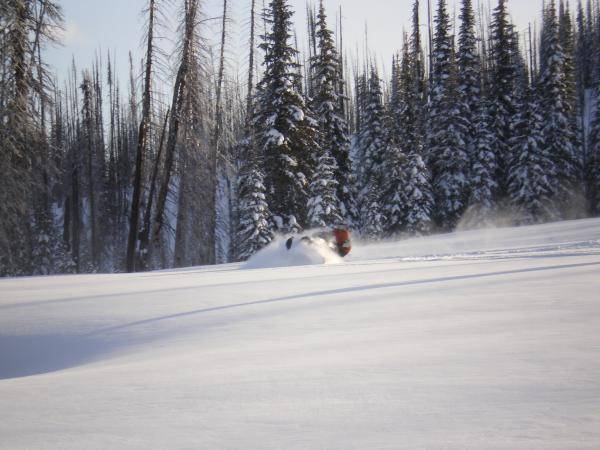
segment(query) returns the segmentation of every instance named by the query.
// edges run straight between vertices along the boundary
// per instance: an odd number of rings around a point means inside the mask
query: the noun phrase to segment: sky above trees
[[[48,56],[50,62],[60,74],[65,74],[73,56],[79,65],[89,65],[95,53],[101,48],[104,55],[108,49],[115,54],[121,78],[127,75],[127,54],[131,49],[138,58],[142,53],[141,48],[143,21],[141,11],[146,4],[146,0],[104,0],[100,2],[93,0],[60,0],[64,10],[66,28],[62,47],[50,49]],[[403,30],[408,29],[413,0],[324,0],[332,25],[340,4],[343,9],[344,40],[346,49],[364,49],[365,23],[368,30],[368,43],[371,51],[377,53],[378,61],[389,67],[390,56],[401,47]],[[230,65],[232,70],[243,68],[246,53],[248,0],[230,0],[233,13],[229,45]],[[539,19],[542,1],[532,0],[511,0],[509,5],[514,21],[521,30],[526,30],[528,23]],[[219,20],[209,20],[220,15],[221,0],[206,0],[206,27],[213,27],[205,33],[215,43],[218,39]],[[298,16],[295,21],[300,38],[300,50],[304,47],[304,24],[306,0],[290,0]],[[165,14],[175,24],[177,11],[173,7]],[[422,0],[422,23],[426,24],[426,0]],[[454,15],[454,2],[449,0],[449,14]],[[436,0],[432,0],[432,7],[435,7]],[[169,43],[165,41],[165,47],[169,47]]]

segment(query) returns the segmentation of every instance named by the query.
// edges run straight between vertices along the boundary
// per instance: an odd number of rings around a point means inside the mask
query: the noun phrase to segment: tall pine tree
[[[403,230],[405,225],[404,208],[407,202],[405,195],[405,178],[404,174],[406,159],[401,147],[408,144],[404,139],[411,124],[403,121],[408,106],[404,101],[407,79],[402,77],[403,73],[398,57],[393,57],[392,64],[391,94],[387,108],[387,119],[389,124],[385,160],[386,175],[382,185],[382,205],[385,211],[385,220],[384,231],[387,236],[399,235]],[[405,36],[403,55],[403,66],[410,68],[407,41]]]
[[[270,222],[271,217],[268,205],[266,201],[266,189],[264,185],[264,178],[262,154],[257,151],[252,120],[255,112],[254,85],[255,25],[255,0],[252,0],[250,8],[250,20],[249,59],[244,136],[238,145],[237,151],[239,167],[237,185],[236,232],[235,241],[233,247],[236,260],[246,260],[271,242],[274,236]]]
[[[370,70],[366,92],[363,93],[361,113],[361,128],[359,136],[359,163],[360,169],[359,176],[360,190],[359,194],[362,229],[371,239],[382,235],[384,225],[382,198],[385,156],[388,148],[389,135],[386,129],[386,115],[383,103],[380,79],[376,69],[373,65]]]
[[[536,94],[534,88],[529,88],[526,93],[524,100],[524,107],[516,119],[515,134],[512,140],[512,159],[510,164],[509,183],[509,193],[512,206],[519,224],[531,224],[556,218],[556,212],[553,202],[554,187],[552,181],[555,171],[554,166],[544,145],[543,128],[543,120]]]
[[[508,163],[510,156],[511,140],[513,136],[513,121],[519,109],[519,102],[516,96],[519,67],[518,54],[515,54],[516,47],[514,28],[509,21],[506,0],[499,0],[498,4],[493,13],[490,32],[491,36],[491,69],[489,97],[490,101],[490,112],[492,120],[492,129],[494,133],[494,141],[492,146],[494,150],[498,167],[495,178],[498,185],[498,195],[501,199],[506,195],[508,182]]]
[[[561,46],[555,2],[551,1],[544,14],[544,21],[542,34],[541,59],[540,91],[542,95],[541,101],[544,123],[543,131],[544,141],[544,147],[548,152],[553,164],[551,184],[555,187],[555,202],[558,208],[564,213],[571,204],[576,194],[578,181],[580,177],[580,167],[577,146],[577,136],[573,129],[573,122],[570,116],[572,112],[570,106],[572,99],[569,93],[568,77],[565,71],[565,55]]]
[[[460,17],[461,23],[459,35],[459,46],[457,55],[458,71],[458,86],[462,119],[465,121],[466,128],[464,138],[466,149],[471,160],[475,151],[478,120],[477,116],[480,111],[481,97],[481,74],[480,59],[477,50],[477,40],[475,34],[475,18],[472,4],[472,0],[463,0]]]
[[[309,181],[312,175],[314,153],[318,147],[316,125],[300,88],[301,83],[297,58],[298,51],[291,44],[293,11],[286,0],[272,0],[269,5],[266,21],[269,26],[261,46],[265,52],[263,77],[259,86],[259,98],[255,123],[257,143],[264,156],[265,183],[267,200],[277,230],[286,232],[299,230],[307,224],[307,212]]]
[[[311,71],[314,78],[312,85],[314,90],[313,109],[319,125],[319,143],[322,154],[318,157],[315,181],[324,176],[332,169],[335,183],[335,198],[331,198],[331,203],[328,208],[334,207],[339,211],[332,216],[340,216],[351,222],[355,220],[357,212],[352,189],[353,177],[349,154],[350,142],[347,125],[342,108],[344,95],[342,91],[344,84],[340,59],[335,44],[332,33],[327,24],[327,18],[322,0],[319,6],[316,25],[317,53],[313,58]],[[317,199],[313,194],[311,201],[313,205]],[[334,161],[328,161],[332,156]],[[321,180],[325,181],[329,186],[329,181]],[[332,222],[325,225],[333,225]]]
[[[474,117],[475,129],[474,144],[471,159],[470,191],[469,208],[465,218],[465,226],[469,228],[476,228],[488,225],[496,212],[496,197],[497,185],[496,180],[497,166],[496,155],[493,149],[494,139],[494,134],[491,128],[492,124],[492,119],[489,113],[489,106],[483,99],[479,105],[479,109]]]
[[[436,29],[433,52],[433,65],[430,102],[429,107],[429,126],[427,136],[427,151],[432,172],[432,185],[435,198],[438,224],[442,229],[451,230],[456,226],[466,208],[468,199],[468,177],[469,162],[464,139],[467,128],[460,111],[453,41],[450,32],[450,23],[445,0],[439,0],[436,18]]]
[[[237,260],[245,260],[270,243],[274,237],[270,220],[270,213],[265,194],[264,177],[260,162],[255,154],[252,141],[249,137],[240,147],[245,152],[243,165],[240,170],[238,182],[239,214],[236,237],[237,245]]]
[[[593,215],[600,215],[600,95],[596,96],[596,112],[591,127],[589,138],[589,145],[588,150],[589,154],[588,158],[589,162],[586,170],[588,198],[590,205],[590,210]],[[600,91],[599,87],[598,92]]]
[[[393,124],[390,128],[394,137],[388,151],[386,165],[389,169],[386,178],[386,234],[391,236],[403,233],[414,234],[424,234],[430,231],[432,219],[433,200],[428,170],[422,156],[422,136],[421,132],[422,98],[418,53],[412,47],[414,43],[405,41],[401,63],[396,57],[393,66],[392,93],[390,103],[390,112]]]
[[[309,225],[316,228],[325,227],[331,227],[343,222],[339,207],[339,200],[336,193],[338,183],[335,176],[338,168],[335,158],[332,157],[328,150],[324,150],[318,159],[317,164],[310,187],[309,212]]]

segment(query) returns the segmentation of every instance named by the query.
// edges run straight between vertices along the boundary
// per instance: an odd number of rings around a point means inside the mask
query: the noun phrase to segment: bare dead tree
[[[219,65],[216,83],[215,119],[214,144],[218,151],[219,141],[220,141],[223,124],[222,97],[223,82],[225,69],[225,46],[227,33],[226,29],[227,23],[228,4],[227,0],[223,0],[222,30],[221,35],[219,59]]]
[[[158,147],[158,151],[155,159],[150,182],[150,189],[148,195],[148,199],[145,211],[142,229],[140,239],[141,264],[144,269],[148,268],[148,246],[150,237],[152,208],[156,190],[160,164],[162,157],[164,146],[164,142],[167,130],[167,127],[170,115],[170,109],[167,109],[165,116]]]
[[[251,0],[250,21],[249,53],[247,90],[246,109],[247,121],[248,125],[252,113],[253,97],[254,76],[255,44],[255,4],[256,0]]]
[[[95,266],[98,260],[98,239],[96,213],[96,190],[94,164],[95,155],[94,130],[94,113],[92,110],[92,85],[91,76],[88,72],[84,72],[83,79],[81,86],[83,103],[82,113],[86,147],[86,165],[87,193],[89,205],[91,241],[90,240],[91,258],[92,262]]]
[[[151,253],[160,243],[161,235],[165,222],[165,210],[175,159],[178,134],[183,115],[183,110],[185,102],[185,93],[189,72],[192,68],[191,62],[194,49],[199,10],[198,5],[198,0],[185,0],[184,7],[184,16],[181,47],[181,56],[173,91],[166,148],[163,177],[158,196],[156,209],[153,222],[152,239],[149,249]]]
[[[134,187],[131,205],[128,244],[127,246],[126,269],[129,273],[135,271],[136,251],[138,240],[138,230],[142,189],[142,185],[144,165],[144,157],[147,147],[151,116],[152,70],[154,54],[154,30],[156,7],[156,0],[149,0],[148,9],[148,25],[145,74],[141,121],[139,129],[138,141],[136,153]]]

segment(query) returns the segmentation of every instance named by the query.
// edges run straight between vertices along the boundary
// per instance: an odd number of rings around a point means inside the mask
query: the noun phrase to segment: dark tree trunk
[[[164,146],[165,137],[170,114],[170,109],[168,109],[166,114],[161,133],[158,151],[154,164],[150,185],[150,190],[148,196],[148,202],[146,207],[140,240],[140,246],[141,254],[140,263],[143,269],[147,269],[149,266],[149,258],[148,249],[151,227],[151,221],[153,202],[155,195],[159,170]]]
[[[86,162],[87,180],[88,196],[90,215],[90,222],[91,240],[90,244],[91,250],[91,261],[95,266],[98,261],[98,241],[96,215],[96,195],[95,172],[94,168],[95,164],[94,127],[94,121],[92,109],[92,81],[84,75],[82,87],[83,95],[83,116],[86,139]]]
[[[135,271],[136,252],[136,248],[138,240],[138,230],[144,165],[144,156],[147,146],[150,122],[151,106],[151,91],[152,75],[153,53],[153,33],[155,6],[155,0],[149,0],[149,15],[146,60],[145,81],[144,88],[142,117],[139,129],[137,149],[136,153],[134,187],[131,204],[130,219],[130,225],[127,249],[126,264],[127,273]]]
[[[189,168],[186,163],[187,158],[184,157],[184,161],[182,165],[181,178],[178,191],[178,203],[177,222],[175,236],[174,263],[175,268],[184,267],[188,263],[186,253],[188,229],[189,210],[188,205],[188,199],[189,195],[188,190],[188,186]]]
[[[180,125],[182,120],[182,116],[185,99],[186,84],[190,67],[190,63],[194,32],[195,32],[197,11],[197,0],[190,0],[186,5],[186,20],[182,55],[182,59],[178,71],[174,87],[169,126],[169,130],[165,152],[164,174],[157,201],[157,205],[154,220],[152,235],[152,242],[150,248],[151,253],[160,243],[161,235],[165,221],[165,210],[176,152],[177,139]]]
[[[76,155],[72,155],[72,166],[71,189],[71,206],[72,214],[71,237],[72,241],[71,245],[72,253],[77,273],[80,273],[81,269],[80,259],[80,244],[81,222],[81,202],[79,192],[79,163]]]

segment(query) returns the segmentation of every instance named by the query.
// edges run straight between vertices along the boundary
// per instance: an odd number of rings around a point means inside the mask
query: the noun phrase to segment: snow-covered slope
[[[248,270],[236,265],[143,274],[10,279],[0,281],[0,449],[56,448],[61,449],[157,448],[226,449],[600,449],[600,220],[585,220],[526,228],[479,231],[358,247],[349,260],[340,264]]]

